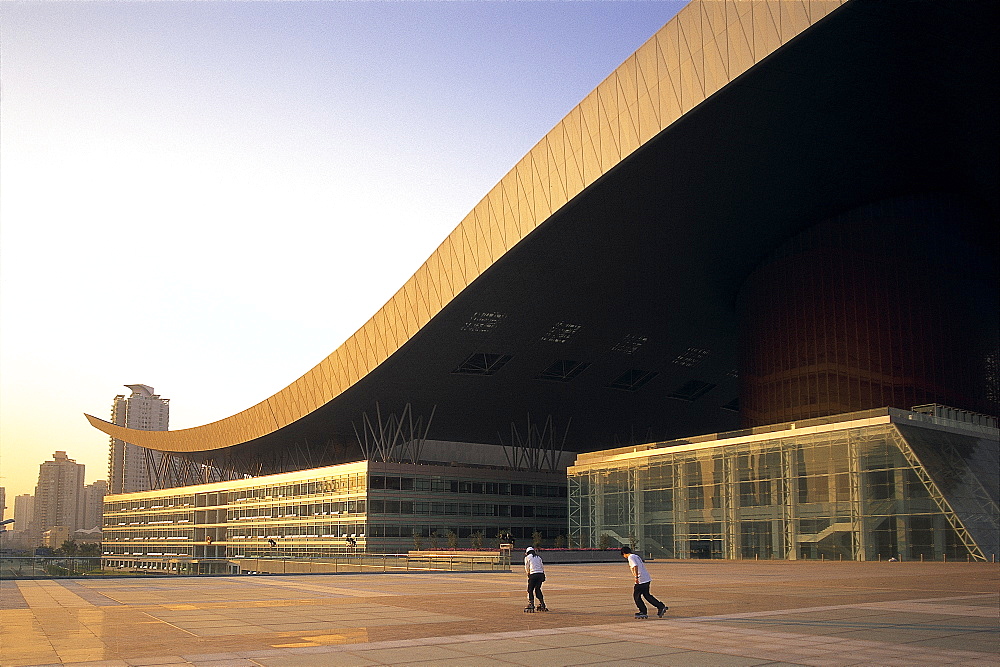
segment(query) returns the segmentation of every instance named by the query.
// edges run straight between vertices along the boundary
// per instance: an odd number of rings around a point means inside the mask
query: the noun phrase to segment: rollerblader
[[[544,598],[541,590],[541,586],[545,579],[543,562],[540,556],[537,555],[533,547],[528,547],[525,553],[524,564],[527,581],[528,606],[524,609],[524,613],[547,612],[548,610],[544,602]],[[536,595],[538,599],[538,605],[536,609],[534,602]]]
[[[629,547],[621,547],[621,554],[628,562],[634,578],[633,599],[639,611],[634,615],[636,619],[648,619],[648,610],[642,598],[657,608],[657,616],[662,618],[668,607],[650,594],[649,589],[651,578],[642,559],[638,554],[634,554]]]

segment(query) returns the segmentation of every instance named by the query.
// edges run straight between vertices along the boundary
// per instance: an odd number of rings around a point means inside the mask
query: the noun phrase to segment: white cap
[[[527,547],[525,551],[526,554],[534,552],[534,547]]]

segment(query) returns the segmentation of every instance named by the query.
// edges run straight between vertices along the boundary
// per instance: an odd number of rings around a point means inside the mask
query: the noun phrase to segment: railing
[[[76,577],[99,575],[103,573],[101,557],[77,557],[55,556],[46,557],[30,556],[14,556],[0,555],[0,579]]]
[[[456,554],[365,554],[357,555],[317,558],[256,558],[230,559],[231,566],[238,567],[239,573],[281,574],[330,573],[459,571],[464,572],[493,572],[510,570],[509,554],[470,555]]]
[[[56,557],[0,556],[0,579],[34,579],[67,577],[74,578],[104,576],[192,576],[212,574],[293,574],[403,572],[453,571],[458,572],[497,572],[510,570],[510,554],[505,553],[449,554],[358,554],[309,558],[286,557],[250,558],[88,557]]]

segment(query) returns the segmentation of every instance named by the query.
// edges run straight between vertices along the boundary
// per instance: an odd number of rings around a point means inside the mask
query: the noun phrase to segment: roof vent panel
[[[569,382],[589,367],[590,363],[570,360],[560,360],[555,362],[545,369],[536,379],[558,382]]]
[[[628,391],[636,391],[646,384],[658,374],[652,371],[646,371],[639,369],[630,369],[608,384],[607,387],[617,389]]]
[[[505,365],[513,357],[511,355],[484,353],[474,353],[461,363],[452,373],[456,374],[479,375],[484,376],[493,375]]]
[[[669,395],[670,398],[692,402],[696,400],[717,386],[716,385],[697,380],[689,380]]]

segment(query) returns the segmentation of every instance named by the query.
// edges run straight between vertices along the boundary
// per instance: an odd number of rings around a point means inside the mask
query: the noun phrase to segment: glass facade
[[[997,471],[998,432],[995,425],[974,424],[896,409],[882,409],[736,432],[581,455],[569,470],[571,540],[584,545],[607,546],[630,544],[655,557],[678,558],[723,558],[884,560],[893,557],[905,559],[990,559],[998,552]]]
[[[562,474],[525,472],[506,469],[359,462],[255,478],[105,497],[103,557],[110,562],[157,559],[214,559],[271,556],[315,557],[362,552],[389,553],[425,548],[496,547],[499,539],[540,537],[547,544],[566,534],[566,479]]]

